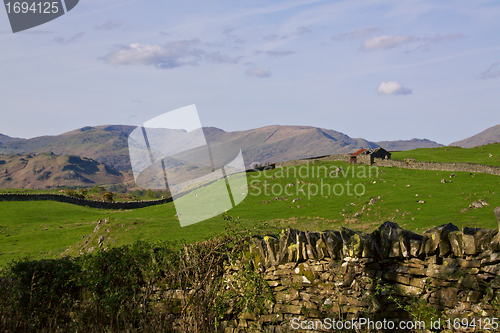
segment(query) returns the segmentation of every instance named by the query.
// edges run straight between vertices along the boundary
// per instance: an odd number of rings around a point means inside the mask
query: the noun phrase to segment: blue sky
[[[371,141],[426,138],[445,144],[468,137],[500,122],[500,1],[322,1],[308,0],[286,1],[148,1],[82,0],[73,10],[52,21],[24,32],[12,34],[5,9],[0,11],[0,133],[16,137],[29,137],[58,134],[88,125],[121,124],[138,125],[165,112],[196,103],[203,126],[214,126],[229,131],[242,130],[270,125],[307,125],[337,130],[353,137],[361,137]]]

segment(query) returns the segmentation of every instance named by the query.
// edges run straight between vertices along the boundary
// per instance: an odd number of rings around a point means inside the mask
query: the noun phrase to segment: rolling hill
[[[361,148],[376,148],[381,146],[389,150],[406,150],[424,147],[435,147],[440,145],[429,140],[387,141],[377,143],[358,138],[352,138],[337,131],[307,126],[283,126],[275,125],[250,130],[229,132],[213,127],[203,128],[205,136],[210,145],[216,145],[222,143],[225,148],[232,146],[231,150],[241,149],[248,168],[252,162],[267,163],[340,153],[350,153]],[[128,136],[137,127],[122,125],[106,125],[108,126],[85,127],[55,136],[44,136],[27,139],[18,139],[2,136],[0,140],[0,154],[22,154],[50,152],[59,155],[75,155],[93,159],[121,171],[131,170],[128,146]]]
[[[128,126],[100,126],[98,127],[85,127],[55,136],[45,136],[11,141],[0,145],[0,154],[22,154],[52,152],[58,155],[75,155],[90,158],[94,160],[108,165],[118,170],[130,170],[130,163],[127,146],[128,134],[136,127]]]
[[[496,125],[485,130],[475,135],[465,139],[451,143],[449,146],[458,146],[464,148],[470,148],[488,144],[493,143],[500,142],[500,125]]]
[[[14,154],[0,155],[0,188],[27,188],[42,189],[50,187],[65,186],[91,186],[97,184],[104,184],[121,183],[126,179],[123,174],[115,169],[91,159],[68,155],[63,155],[59,156],[52,153],[41,153],[39,154],[24,154],[26,155]]]
[[[414,138],[410,140],[384,141],[380,141],[375,143],[389,151],[404,151],[411,150],[419,148],[433,148],[442,147],[443,145],[433,141],[426,139],[418,139]]]
[[[17,140],[21,140],[23,139],[17,138],[13,138],[6,135],[0,134],[0,145],[4,143],[6,143]]]

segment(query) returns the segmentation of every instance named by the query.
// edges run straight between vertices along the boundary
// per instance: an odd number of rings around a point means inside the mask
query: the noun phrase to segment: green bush
[[[4,314],[19,320],[12,322],[13,328],[32,330],[43,327],[52,328],[70,320],[70,310],[79,296],[81,289],[78,282],[81,270],[79,265],[69,258],[32,261],[26,259],[14,262],[9,266],[9,273],[2,281],[3,297],[7,296],[8,306]],[[4,320],[10,318],[2,318],[1,326]]]

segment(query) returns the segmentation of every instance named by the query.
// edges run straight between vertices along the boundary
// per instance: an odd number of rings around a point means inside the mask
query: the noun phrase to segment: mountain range
[[[43,188],[49,186],[68,186],[119,183],[130,178],[131,165],[128,146],[129,136],[136,127],[124,125],[88,126],[58,135],[37,137],[29,139],[14,138],[0,134],[0,188],[13,187]],[[350,153],[362,148],[375,148],[382,147],[390,151],[412,150],[418,148],[431,148],[444,146],[436,142],[424,139],[373,142],[360,138],[352,138],[337,131],[307,126],[284,126],[274,125],[250,130],[229,132],[213,127],[203,127],[203,133],[215,159],[218,155],[236,156],[240,148],[248,169],[255,163],[261,164],[333,154]],[[490,128],[474,136],[451,144],[466,147],[470,147],[500,141],[500,125]],[[151,130],[150,135],[160,135],[161,142],[168,138],[165,148],[178,138],[178,130],[168,130],[164,133]],[[188,159],[198,154],[199,147],[189,152],[179,154]]]
[[[389,150],[406,150],[425,147],[437,147],[442,145],[432,141],[415,139],[395,141],[372,142],[359,138],[352,138],[337,131],[307,126],[283,126],[276,125],[243,131],[227,132],[214,127],[203,128],[207,143],[220,142],[238,147],[242,150],[244,158],[248,165],[253,162],[266,163],[332,154],[349,153],[361,148],[376,148],[381,146]],[[27,139],[11,138],[3,134],[0,138],[0,154],[23,154],[49,152],[59,155],[75,155],[89,158],[122,171],[131,170],[130,160],[128,150],[128,136],[137,127],[122,125],[110,125],[108,126],[85,127],[55,136],[44,136]]]

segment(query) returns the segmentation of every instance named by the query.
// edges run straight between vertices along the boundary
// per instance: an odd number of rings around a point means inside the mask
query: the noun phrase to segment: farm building
[[[353,164],[363,164],[370,165],[374,163],[374,158],[386,159],[390,159],[392,154],[382,148],[377,148],[375,149],[361,149],[350,155],[349,162]]]

